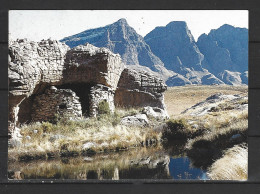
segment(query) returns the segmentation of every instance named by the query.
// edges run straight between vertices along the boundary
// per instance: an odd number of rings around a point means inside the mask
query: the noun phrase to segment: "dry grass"
[[[248,120],[247,121],[248,113],[246,112],[237,112],[229,111],[227,112],[217,112],[218,116],[204,116],[204,121],[201,121],[201,125],[204,126],[204,134],[189,140],[186,145],[186,151],[188,156],[192,161],[193,165],[196,167],[200,167],[205,169],[209,167],[215,160],[221,158],[224,150],[232,147],[237,144],[244,143],[242,142],[247,142],[247,138]]]
[[[161,138],[161,132],[156,132],[150,127],[139,127],[135,126],[131,127],[118,124],[122,115],[132,114],[133,110],[107,115],[102,115],[97,118],[92,118],[77,120],[70,120],[66,118],[62,118],[55,124],[47,122],[39,123],[32,123],[21,127],[21,133],[23,137],[22,141],[23,143],[21,147],[13,148],[9,148],[9,159],[14,159],[15,161],[18,157],[21,160],[40,159],[47,157],[56,157],[57,155],[66,156],[75,156],[83,154],[92,154],[102,152],[116,151],[128,149],[132,147],[143,146],[147,144],[157,144]],[[61,136],[55,140],[51,140],[55,134]],[[89,146],[84,147],[88,142]]]
[[[200,118],[200,120],[196,120],[196,118],[193,118],[193,122],[199,124],[199,128],[203,128],[205,131],[204,135],[197,137],[193,139],[190,139],[187,145],[187,149],[191,149],[194,143],[199,141],[201,140],[210,141],[212,142],[224,137],[225,135],[228,139],[229,138],[233,135],[237,134],[241,134],[245,135],[247,133],[248,125],[248,112],[246,111],[225,111],[221,112],[218,112],[214,114],[212,114],[206,115]]]
[[[204,100],[208,97],[212,95],[217,93],[230,94],[247,94],[248,89],[247,86],[234,86],[222,85],[218,86],[187,86],[169,87],[167,91],[165,93],[165,102],[169,116],[175,117],[188,108]]]
[[[248,168],[248,150],[247,146],[243,145],[237,145],[225,151],[222,158],[214,162],[212,166],[209,169],[207,174],[210,179],[215,180],[247,180]]]

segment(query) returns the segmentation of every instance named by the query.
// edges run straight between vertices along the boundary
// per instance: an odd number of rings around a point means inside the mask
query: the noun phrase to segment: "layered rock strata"
[[[121,107],[143,107],[147,106],[156,107],[160,108],[165,109],[164,98],[163,92],[167,89],[167,87],[163,80],[152,74],[145,71],[131,69],[125,68],[122,73],[118,84],[118,88],[115,94],[115,105]]]
[[[64,114],[70,113],[78,117],[83,116],[96,116],[98,113],[98,104],[102,101],[106,101],[109,105],[111,111],[115,109],[115,104],[119,104],[127,107],[132,106],[148,106],[164,108],[163,97],[163,93],[166,89],[166,85],[156,76],[146,72],[126,69],[121,59],[120,55],[113,53],[105,48],[99,48],[89,44],[78,46],[72,49],[59,41],[49,40],[44,40],[40,42],[34,42],[23,39],[22,40],[12,41],[9,42],[9,117],[10,135],[14,134],[15,127],[19,123],[48,120],[53,118],[55,114]]]
[[[82,115],[82,108],[78,96],[76,96],[76,93],[69,89],[57,89],[56,87],[52,87],[49,89],[45,90],[44,94],[43,94],[36,96],[33,102],[32,107],[32,111],[31,118],[32,116],[32,121],[49,121],[55,118],[55,114],[59,114],[60,116],[64,116],[66,115],[76,117],[81,117]]]

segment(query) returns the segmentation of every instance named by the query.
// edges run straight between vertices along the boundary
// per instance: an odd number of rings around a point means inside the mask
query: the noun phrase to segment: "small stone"
[[[84,159],[83,160],[87,162],[89,162],[93,161],[93,158],[89,157],[84,157]]]
[[[83,143],[82,149],[85,150],[96,147],[96,144],[92,142],[88,142],[84,144]]]

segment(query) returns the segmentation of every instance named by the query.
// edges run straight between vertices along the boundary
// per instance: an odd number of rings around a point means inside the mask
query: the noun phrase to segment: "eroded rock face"
[[[79,101],[79,98],[72,90],[68,89],[58,89],[54,87],[50,87],[52,88],[45,90],[44,94],[43,94],[36,96],[33,102],[32,107],[32,112],[31,116],[33,121],[49,121],[55,118],[55,114],[58,114],[62,116],[68,115],[66,116],[81,117],[82,115],[82,110],[81,105]]]
[[[121,75],[115,95],[115,105],[122,107],[141,107],[148,106],[157,107],[165,109],[164,98],[163,93],[167,88],[167,87],[163,80],[152,74],[145,71],[129,69],[130,68],[125,68]]]
[[[58,84],[62,80],[63,74],[65,55],[70,48],[64,44],[57,41],[49,40],[44,40],[38,43],[37,42],[29,41],[25,39],[14,41],[9,41],[9,95],[13,97],[9,99],[11,104],[13,101],[17,103],[22,98],[27,97],[32,94],[38,90],[40,90],[44,83],[54,84]]]
[[[113,53],[105,48],[98,48],[90,44],[81,45],[71,49],[64,44],[53,40],[44,40],[40,42],[34,42],[24,39],[9,42],[9,133],[11,137],[14,133],[17,123],[29,122],[33,120],[38,121],[49,120],[57,113],[62,115],[66,113],[73,114],[78,118],[87,112],[87,116],[96,116],[98,104],[102,101],[108,102],[110,110],[114,111],[114,99],[115,91],[117,91],[117,102],[122,105],[127,106],[138,106],[151,105],[154,107],[164,108],[163,97],[162,93],[166,90],[166,86],[161,79],[144,71],[124,70],[125,67],[121,60],[120,55]],[[119,79],[121,80],[119,85]]]
[[[115,108],[114,103],[114,95],[115,91],[110,88],[100,84],[97,84],[91,88],[90,101],[90,116],[94,116],[95,117],[98,113],[98,106],[100,102],[104,101],[108,102],[110,109],[113,112]]]
[[[13,134],[15,130],[16,123],[18,122],[19,104],[25,99],[34,94],[43,92],[47,84],[59,84],[62,79],[62,73],[64,65],[65,56],[69,48],[69,47],[64,44],[57,41],[49,40],[44,40],[38,43],[36,42],[29,41],[25,39],[19,39],[21,40],[13,41],[9,41],[9,70],[8,68],[9,79],[9,134]]]
[[[29,41],[25,39],[14,41],[10,41],[9,44],[9,118],[10,122],[9,127],[14,129],[14,127],[18,121],[18,116],[20,105],[26,98],[27,101],[23,107],[30,105],[35,97],[44,93],[46,89],[50,88],[52,86],[61,86],[66,84],[81,83],[91,84],[93,86],[98,84],[108,87],[112,90],[115,90],[122,71],[124,66],[119,55],[116,55],[107,49],[94,47],[93,45],[88,44],[84,46],[80,46],[70,50],[68,46],[58,41],[52,40],[45,40],[38,42]],[[30,117],[21,119],[24,121],[32,118]],[[32,110],[25,112],[30,115],[31,111]],[[111,109],[113,109],[112,102],[111,105]],[[69,90],[73,88],[65,88]],[[108,91],[107,87],[104,91]],[[29,97],[33,99],[28,100]],[[11,125],[12,122],[15,125]],[[112,101],[108,99],[109,102]]]
[[[117,84],[124,66],[121,60],[120,55],[112,53],[109,49],[96,47],[90,44],[80,45],[72,49],[67,52],[66,57],[64,68],[63,77],[64,75],[63,83],[90,83],[101,84],[110,87],[114,90],[117,86]]]

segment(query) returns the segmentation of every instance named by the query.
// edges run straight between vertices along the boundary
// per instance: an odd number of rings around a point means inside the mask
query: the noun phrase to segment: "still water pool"
[[[9,162],[8,167],[8,175],[9,179],[72,179],[83,180],[94,179],[105,180],[110,179],[114,180],[127,179],[171,179],[186,180],[195,179],[203,180],[207,179],[206,171],[199,168],[194,167],[192,163],[185,153],[176,155],[160,148],[140,148],[122,152],[118,152],[106,154],[99,154],[89,157],[64,158],[49,160],[43,160],[23,162]]]

